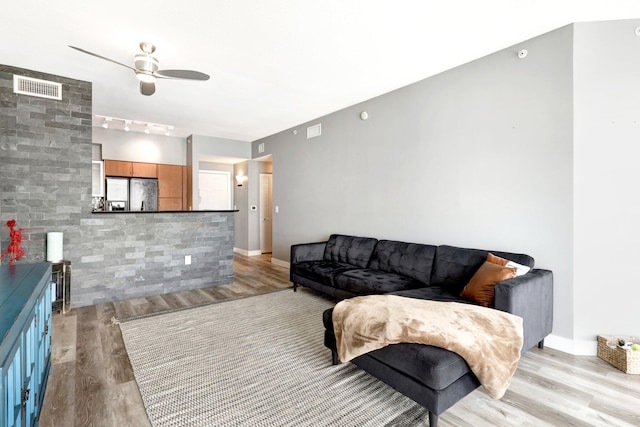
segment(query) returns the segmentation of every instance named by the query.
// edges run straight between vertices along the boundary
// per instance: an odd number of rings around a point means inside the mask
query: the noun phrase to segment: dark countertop
[[[237,212],[240,210],[186,210],[188,211],[180,210],[175,210],[153,211],[121,211],[92,211],[93,214],[152,214],[175,213],[229,213]]]

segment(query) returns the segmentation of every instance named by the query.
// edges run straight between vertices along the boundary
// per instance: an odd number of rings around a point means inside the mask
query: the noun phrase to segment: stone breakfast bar
[[[234,210],[224,211],[145,211],[95,212],[81,219],[82,242],[75,241],[68,254],[65,246],[65,256],[72,260],[72,277],[71,306],[75,307],[148,296],[232,283],[233,275]]]

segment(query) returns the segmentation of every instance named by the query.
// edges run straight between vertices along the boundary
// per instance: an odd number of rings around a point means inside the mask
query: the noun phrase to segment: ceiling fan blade
[[[150,83],[140,82],[140,92],[142,95],[149,96],[153,95],[155,92],[155,83],[151,82]]]
[[[88,54],[101,59],[123,66],[130,69],[134,71],[136,71],[136,69],[132,67],[127,65],[111,59],[100,55],[95,53],[93,53],[78,47],[69,45],[69,47],[70,47],[83,53]]]
[[[191,70],[159,70],[153,73],[160,78],[183,79],[204,81],[209,80],[210,76],[204,73],[199,72]]]

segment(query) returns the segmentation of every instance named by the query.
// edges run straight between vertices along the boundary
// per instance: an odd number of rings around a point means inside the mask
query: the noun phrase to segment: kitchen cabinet
[[[158,178],[157,171],[157,164],[153,163],[146,163],[132,162],[132,177],[143,178]]]
[[[51,267],[49,263],[41,262],[32,264],[0,265],[0,336],[2,340],[0,344],[0,387],[2,391],[2,401],[0,405],[0,427],[25,426],[37,426],[50,369],[51,341],[51,316],[52,310]]]
[[[159,210],[184,210],[183,201],[183,166],[175,165],[158,164],[158,185],[159,191],[158,204]]]
[[[161,197],[173,197],[182,198],[182,166],[174,165],[158,164],[159,195]]]
[[[105,176],[128,177],[132,177],[133,175],[132,162],[126,161],[108,160],[104,160],[104,170]]]
[[[158,211],[179,211],[183,210],[182,198],[168,198],[158,197]]]
[[[157,178],[157,165],[154,163],[147,163],[112,160],[104,160],[104,166],[105,176],[126,177],[151,178]]]
[[[185,166],[164,164],[146,163],[112,160],[104,160],[104,176],[110,177],[156,178],[158,181],[158,210],[186,210],[187,204],[187,169]]]

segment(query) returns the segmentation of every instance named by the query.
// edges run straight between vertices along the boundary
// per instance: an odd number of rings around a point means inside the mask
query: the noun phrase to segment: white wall
[[[572,131],[572,26],[567,26],[417,83],[299,126],[295,135],[291,129],[254,142],[252,148],[253,156],[273,154],[273,204],[280,209],[273,222],[274,255],[276,259],[289,260],[290,244],[326,239],[330,233],[342,233],[433,244],[445,244],[526,253],[535,257],[537,267],[553,270],[555,278],[555,315],[554,334],[573,337]],[[306,126],[322,122],[322,136],[306,140]],[[519,60],[517,53],[520,48],[529,49],[527,58]],[[370,118],[364,122],[358,115],[366,109]],[[265,143],[265,153],[257,153],[259,143]]]
[[[640,48],[640,38],[633,33],[640,24],[640,20],[619,21],[576,24],[574,52],[574,109],[575,113],[574,224],[575,236],[574,267],[575,339],[592,341],[596,334],[625,335],[639,336],[640,331],[640,281],[636,271],[640,258],[640,205],[637,201],[640,183]]]
[[[176,137],[154,134],[147,134],[136,132],[126,132],[122,130],[114,129],[105,129],[101,127],[93,127],[93,143],[102,144],[102,154],[104,159],[129,161],[181,165],[186,165],[186,145],[185,138]]]

